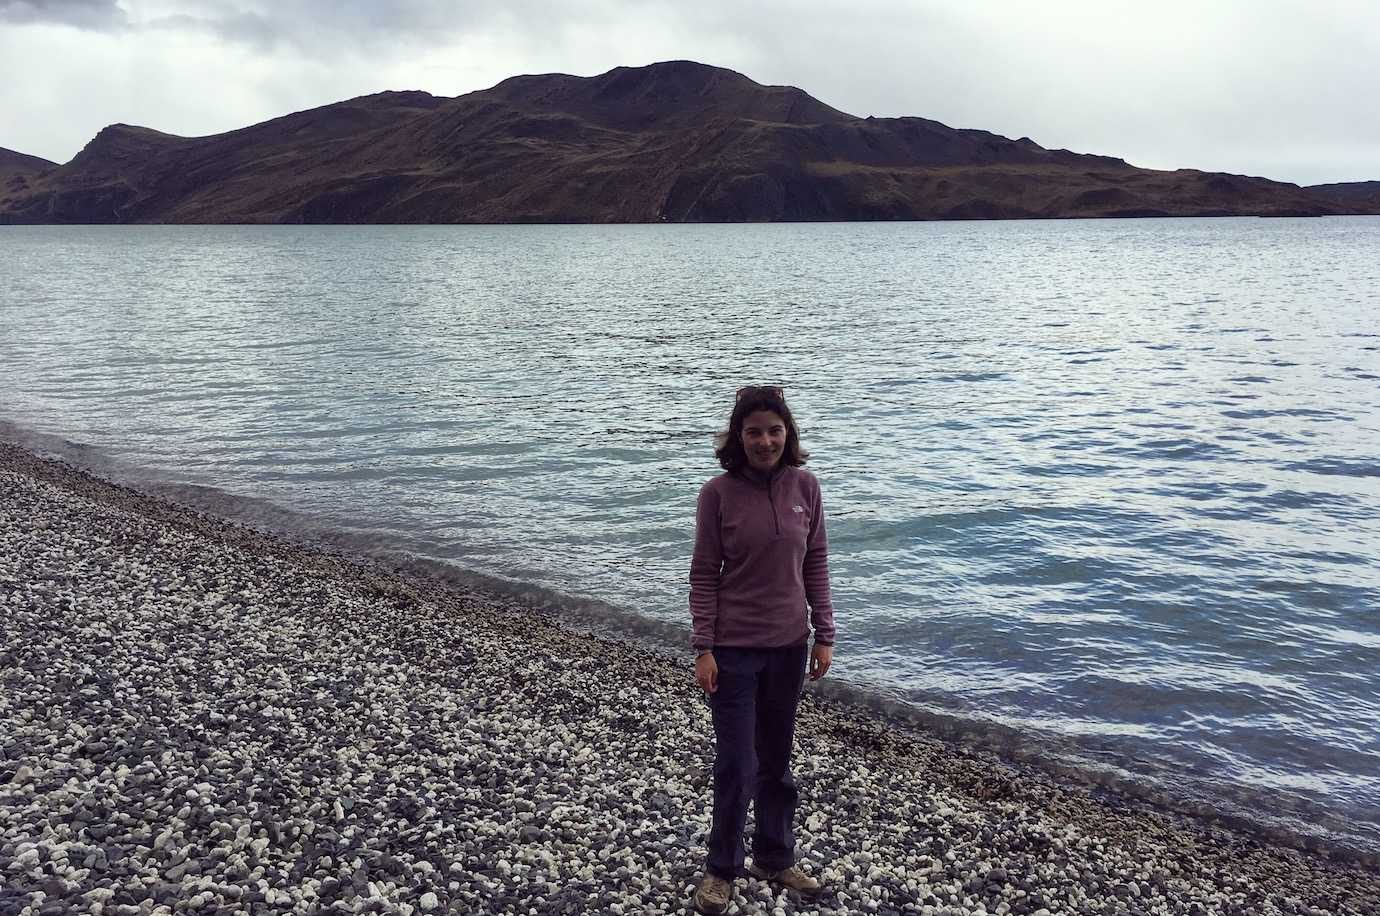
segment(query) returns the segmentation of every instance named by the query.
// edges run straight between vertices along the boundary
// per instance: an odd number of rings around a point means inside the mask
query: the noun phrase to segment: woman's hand
[[[833,647],[829,645],[814,644],[811,655],[809,678],[813,681],[821,679],[827,672],[832,662]]]
[[[718,666],[712,651],[700,654],[696,659],[695,668],[695,679],[704,691],[713,694],[717,689]]]

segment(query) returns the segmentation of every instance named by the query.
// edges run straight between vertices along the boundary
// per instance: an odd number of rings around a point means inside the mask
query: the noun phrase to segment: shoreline
[[[145,913],[163,904],[195,912],[682,912],[702,863],[713,733],[687,659],[563,627],[555,615],[480,586],[465,590],[302,545],[119,486],[0,442],[0,599],[8,608],[0,636],[0,912]],[[802,795],[796,830],[802,860],[832,888],[818,903],[795,902],[750,879],[736,884],[739,911],[930,913],[1380,913],[1380,875],[1370,867],[1293,849],[1073,785],[920,735],[896,733],[880,716],[807,690],[800,712],[795,768]]]

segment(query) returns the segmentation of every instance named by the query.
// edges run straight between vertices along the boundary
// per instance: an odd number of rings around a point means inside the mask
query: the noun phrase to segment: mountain
[[[1380,212],[1380,181],[1358,181],[1315,185],[1309,186],[1305,189],[1314,195],[1348,205],[1365,209],[1369,212]]]
[[[7,193],[25,193],[28,189],[30,180],[50,170],[58,167],[56,163],[38,157],[25,154],[0,147],[0,199]]]
[[[1028,138],[1013,140],[980,130],[956,129],[922,118],[859,118],[831,108],[797,88],[761,85],[736,72],[686,61],[671,61],[584,78],[559,74],[519,76],[459,98],[438,98],[423,92],[384,92],[293,114],[224,134],[189,139],[118,123],[102,130],[70,163],[25,178],[24,187],[0,187],[0,222],[341,223],[588,222],[844,220],[1201,215],[1317,215],[1380,210],[1267,179],[1185,170],[1166,172],[1134,168],[1120,159],[1043,148]]]

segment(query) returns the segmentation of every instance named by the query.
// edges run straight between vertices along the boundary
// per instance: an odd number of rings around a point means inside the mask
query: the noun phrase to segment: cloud
[[[280,3],[243,2],[231,3],[211,3],[188,0],[174,4],[146,4],[141,26],[151,29],[199,33],[230,44],[240,44],[262,52],[288,48],[306,50],[319,57],[336,57],[361,47],[375,45],[408,34],[427,36],[440,43],[447,40],[455,28],[440,15],[439,4],[421,2],[368,4],[355,2],[330,3],[314,0]]]
[[[1029,136],[1042,145],[1123,157],[1137,166],[1242,172],[1303,183],[1380,176],[1380,120],[1368,116],[1363,101],[1380,93],[1380,3],[1340,0],[1325,7],[1282,0],[1201,3],[1165,0],[1153,8],[1120,0],[1062,0],[1056,3],[989,2],[970,4],[860,2],[849,17],[838,0],[813,0],[814,16],[802,17],[755,43],[764,50],[750,75],[763,82],[796,82],[826,103],[858,115],[922,115],[957,127],[985,129],[1012,137]]]
[[[577,9],[545,0],[476,0],[460,4],[449,0],[285,0],[237,0],[223,3],[210,0],[130,0],[134,22],[143,29],[197,33],[231,44],[241,44],[262,52],[290,49],[324,59],[339,58],[359,51],[440,46],[493,30],[538,33],[578,21],[612,22],[629,11],[614,2],[582,4]]]
[[[127,22],[127,15],[117,0],[0,0],[0,22],[20,24],[41,23],[57,24],[92,30],[103,30],[123,27]]]

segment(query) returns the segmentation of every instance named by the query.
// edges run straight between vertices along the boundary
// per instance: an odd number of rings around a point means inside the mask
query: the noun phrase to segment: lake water
[[[883,703],[978,743],[1353,850],[1380,850],[1380,218],[614,227],[49,227],[0,229],[0,417],[77,443],[171,483],[216,486],[248,506],[280,506],[437,561],[603,603],[680,641],[695,494],[715,469],[711,440],[741,383],[784,383],[825,494],[839,635],[835,675]]]

